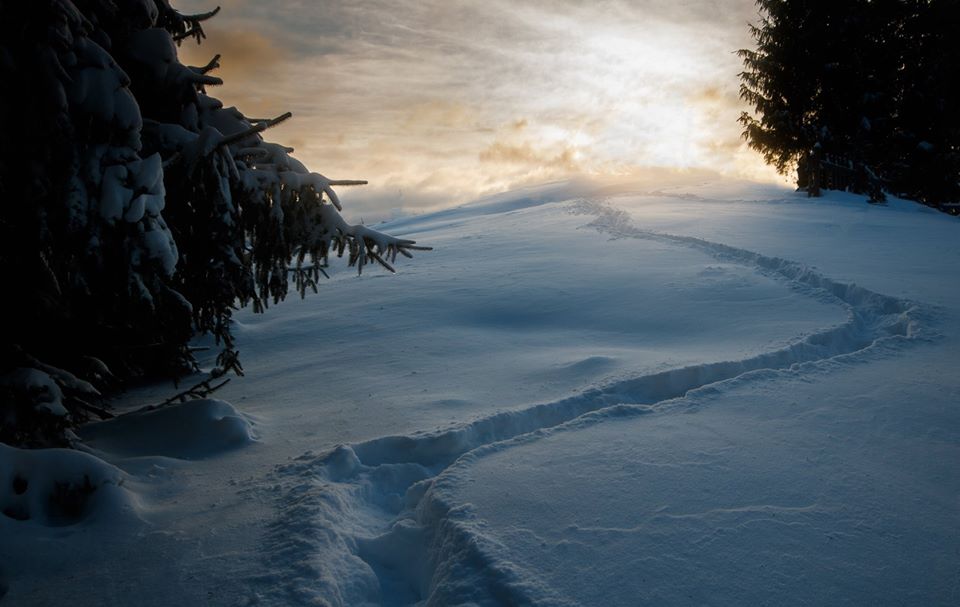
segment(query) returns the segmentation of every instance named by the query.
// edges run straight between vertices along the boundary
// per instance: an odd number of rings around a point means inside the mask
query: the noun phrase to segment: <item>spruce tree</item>
[[[333,186],[365,183],[333,180],[307,170],[286,147],[265,141],[260,133],[290,115],[253,120],[209,95],[207,88],[218,85],[216,56],[205,66],[183,66],[176,55],[179,42],[203,40],[203,23],[219,11],[184,16],[163,0],[0,0],[0,78],[4,82],[0,110],[8,120],[0,151],[0,269],[11,288],[4,300],[5,343],[0,354],[0,442],[34,445],[65,443],[69,427],[90,417],[108,415],[99,401],[101,393],[130,378],[175,374],[192,368],[187,342],[197,332],[211,332],[223,346],[218,372],[241,371],[229,326],[234,306],[252,304],[257,311],[283,299],[293,285],[301,294],[314,289],[330,256],[347,256],[349,265],[376,263],[388,269],[398,254],[409,256],[415,243],[344,222]]]
[[[798,187],[815,194],[821,186],[870,193],[873,200],[881,197],[880,188],[935,205],[957,201],[958,145],[957,46],[953,38],[960,25],[957,0],[854,0],[838,3],[821,0],[758,0],[760,22],[750,26],[757,47],[738,51],[745,67],[741,76],[741,96],[754,110],[740,115],[745,140],[784,175],[796,170]]]
[[[960,46],[957,41],[957,34],[960,30],[960,2],[953,0],[911,0],[903,2],[900,32],[903,40],[897,84],[899,96],[899,110],[892,138],[892,149],[895,153],[888,169],[892,190],[905,196],[934,206],[940,203],[960,201]]]

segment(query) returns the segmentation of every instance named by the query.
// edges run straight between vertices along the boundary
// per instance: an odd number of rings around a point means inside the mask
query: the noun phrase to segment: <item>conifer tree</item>
[[[203,40],[203,23],[218,14],[182,15],[165,0],[0,0],[0,110],[8,123],[0,147],[0,269],[13,290],[4,300],[5,341],[0,356],[0,442],[37,445],[65,442],[67,428],[89,417],[109,415],[98,401],[102,391],[119,380],[181,372],[193,364],[187,343],[195,332],[211,332],[223,346],[218,373],[241,370],[229,328],[233,306],[252,304],[257,311],[283,299],[293,285],[302,293],[313,290],[330,256],[347,256],[349,265],[376,263],[390,270],[397,254],[409,256],[416,244],[344,222],[333,186],[366,183],[332,180],[307,170],[286,147],[264,141],[261,132],[290,116],[253,120],[206,93],[221,82],[212,72],[219,66],[217,56],[204,66],[185,66],[178,61],[177,45],[184,40]]]
[[[740,115],[746,141],[784,175],[796,170],[798,186],[814,194],[820,187],[840,187],[879,196],[879,187],[933,205],[956,201],[959,175],[957,117],[960,112],[956,86],[958,50],[953,37],[960,26],[960,4],[955,0],[854,0],[838,3],[821,0],[758,0],[760,20],[750,27],[757,47],[738,51],[745,67],[741,75],[741,96],[755,111]]]
[[[903,40],[897,84],[899,96],[898,116],[892,138],[893,149],[897,152],[888,170],[893,190],[907,197],[929,204],[960,201],[960,46],[957,41],[957,34],[960,30],[960,2],[953,0],[911,0],[903,2],[900,32]]]

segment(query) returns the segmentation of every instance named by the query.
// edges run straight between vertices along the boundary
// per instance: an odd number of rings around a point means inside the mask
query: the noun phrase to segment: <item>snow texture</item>
[[[58,384],[47,373],[33,368],[18,368],[0,377],[0,385],[20,390],[24,390],[33,396],[32,400],[37,403],[34,408],[56,416],[64,416],[68,413],[62,402],[63,394]]]
[[[10,525],[27,526],[26,532],[40,533],[36,526],[55,527],[74,525],[86,522],[104,522],[133,513],[135,501],[123,487],[124,475],[120,470],[89,454],[66,449],[22,450],[0,444],[0,486],[4,487],[0,495],[0,511],[4,526]]]
[[[256,439],[252,420],[225,401],[211,399],[199,399],[171,405],[147,411],[131,413],[115,419],[89,425],[81,431],[81,437],[93,448],[127,456],[148,455],[162,456],[189,460],[207,457],[249,444]]]
[[[69,596],[76,604],[445,605],[578,605],[801,604],[952,605],[960,601],[957,512],[960,489],[960,383],[951,369],[960,341],[960,289],[950,273],[960,260],[956,220],[895,199],[879,207],[842,193],[815,201],[781,188],[719,180],[654,184],[552,184],[429,215],[399,219],[384,228],[437,246],[445,255],[421,257],[398,278],[334,275],[329,296],[285,303],[264,316],[238,314],[236,332],[249,375],[217,393],[232,402],[200,401],[130,415],[83,430],[92,447],[123,470],[137,496],[138,540],[111,540],[109,553],[92,558],[91,543],[109,533],[100,525],[87,536],[51,537],[12,518],[0,522],[0,591],[19,602],[52,603]],[[65,575],[53,580],[39,570],[54,550],[79,555],[58,561]],[[77,598],[69,576],[80,575],[108,593]],[[109,583],[111,579],[137,579],[129,589]],[[155,398],[148,390],[129,400]]]

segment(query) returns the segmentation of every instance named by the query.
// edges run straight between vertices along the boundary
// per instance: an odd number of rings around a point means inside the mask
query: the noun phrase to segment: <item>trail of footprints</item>
[[[808,336],[781,349],[744,359],[697,365],[617,382],[557,401],[515,411],[502,411],[450,429],[407,436],[389,436],[353,445],[343,445],[323,454],[308,453],[279,469],[275,487],[279,516],[265,541],[267,572],[273,564],[297,562],[296,574],[283,576],[283,600],[297,599],[303,602],[409,604],[424,600],[434,585],[436,554],[432,554],[443,513],[425,515],[424,498],[439,475],[464,454],[507,440],[532,440],[554,428],[591,413],[598,419],[604,410],[625,405],[659,407],[694,390],[751,372],[788,369],[795,365],[845,359],[882,346],[890,346],[932,336],[924,320],[929,314],[916,303],[879,294],[855,285],[834,281],[799,263],[693,237],[657,233],[636,228],[625,213],[593,200],[572,201],[570,211],[595,217],[589,225],[610,237],[650,239],[694,248],[722,261],[744,265],[786,282],[789,287],[845,307],[847,321]]]

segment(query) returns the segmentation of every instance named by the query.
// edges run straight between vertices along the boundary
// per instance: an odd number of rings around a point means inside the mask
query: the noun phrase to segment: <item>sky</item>
[[[204,26],[208,37],[200,47],[188,40],[180,47],[181,62],[200,66],[220,52],[224,85],[207,92],[259,119],[292,111],[295,118],[267,132],[264,138],[296,148],[294,155],[311,169],[334,179],[367,179],[370,185],[340,190],[351,213],[372,218],[449,206],[518,187],[577,177],[609,177],[709,171],[767,181],[778,178],[743,142],[737,118],[745,107],[738,97],[740,62],[734,51],[752,44],[746,24],[757,19],[753,0],[533,0],[524,2],[496,0],[360,0],[337,2],[303,0],[219,0],[223,10]],[[214,2],[172,1],[183,13],[210,10]]]

